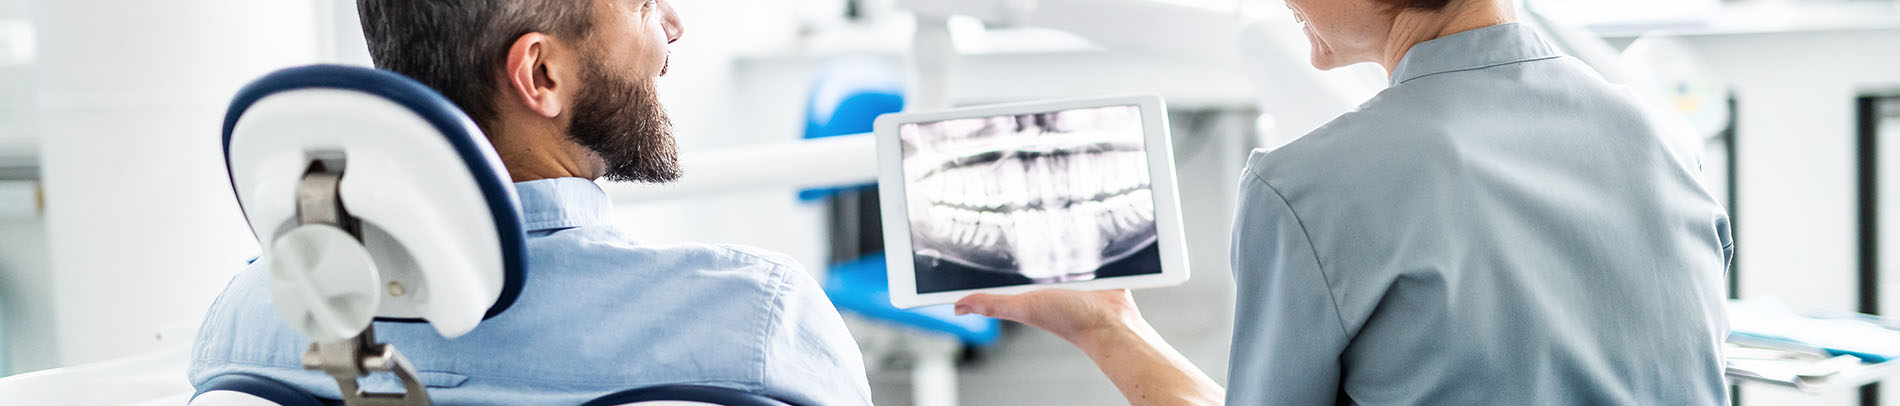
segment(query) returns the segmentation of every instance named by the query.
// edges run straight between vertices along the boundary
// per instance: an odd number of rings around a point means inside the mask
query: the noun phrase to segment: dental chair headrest
[[[500,314],[516,301],[525,280],[525,244],[519,202],[504,166],[478,126],[447,99],[421,83],[393,73],[364,68],[319,65],[281,70],[242,88],[228,110],[223,130],[225,156],[234,191],[271,267],[273,300],[280,314],[297,330],[319,341],[347,338],[369,326],[369,321],[428,322],[444,337],[458,337],[485,319]],[[331,227],[302,225],[298,200],[307,173],[336,172],[334,191],[350,226]]]

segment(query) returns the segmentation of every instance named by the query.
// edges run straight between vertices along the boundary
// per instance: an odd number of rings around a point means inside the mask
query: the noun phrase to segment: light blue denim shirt
[[[1392,85],[1362,106],[1281,149],[1253,155],[1243,175],[1232,252],[1238,298],[1228,394],[1231,405],[1373,404],[1378,405],[1709,405],[1727,401],[1720,347],[1727,332],[1723,279],[1732,250],[1725,211],[1699,182],[1696,138],[1645,111],[1635,94],[1606,82],[1580,61],[1559,54],[1529,27],[1507,24],[1447,36],[1412,47],[1392,75]]]
[[[820,286],[789,257],[737,247],[691,244],[659,245],[638,243],[611,224],[611,202],[597,185],[582,178],[563,178],[516,183],[528,238],[529,268],[525,291],[510,309],[455,340],[444,339],[425,324],[375,323],[378,340],[393,344],[416,365],[437,404],[579,404],[610,392],[666,384],[694,384],[734,388],[806,406],[870,404],[869,388],[858,347]],[[303,370],[299,361],[309,342],[280,319],[271,305],[263,259],[235,277],[207,314],[194,345],[190,377],[195,386],[219,374],[241,372],[271,377],[330,399],[340,397],[335,382],[318,371]],[[371,391],[398,391],[394,378],[382,374],[363,381]]]

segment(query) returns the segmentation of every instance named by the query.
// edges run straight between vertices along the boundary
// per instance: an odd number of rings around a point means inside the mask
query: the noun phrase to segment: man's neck
[[[1389,35],[1386,49],[1379,61],[1390,76],[1409,50],[1420,43],[1467,31],[1516,21],[1516,15],[1512,0],[1454,0],[1446,8],[1436,11],[1402,10],[1394,19],[1393,27]]]
[[[522,182],[545,179],[573,177],[596,179],[605,173],[604,163],[590,151],[570,140],[563,131],[550,125],[512,125],[502,124],[495,135],[489,137],[514,182]]]

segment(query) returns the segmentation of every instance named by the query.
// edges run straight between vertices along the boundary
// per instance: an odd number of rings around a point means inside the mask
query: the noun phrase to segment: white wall
[[[52,334],[40,334],[34,333],[54,324],[54,315],[49,311],[35,311],[45,309],[44,304],[53,303],[52,290],[37,288],[50,286],[52,276],[48,271],[44,220],[39,218],[0,219],[0,312],[4,324],[0,324],[0,339],[4,339],[5,364],[0,364],[0,376],[6,375],[8,371],[26,371],[54,367],[59,364],[55,353],[43,350],[54,347],[56,340]]]
[[[225,106],[241,84],[277,68],[316,61],[317,4],[307,0],[60,0],[38,2],[40,69],[37,109],[41,122],[41,155],[48,207],[45,220],[52,278],[13,288],[50,291],[50,302],[30,303],[22,312],[53,315],[54,324],[16,333],[32,336],[16,338],[44,342],[49,335],[53,346],[33,350],[53,355],[61,365],[97,361],[149,350],[156,346],[155,333],[174,323],[198,321],[212,298],[256,250],[224,177],[219,134]]]
[[[1738,228],[1736,237],[1741,297],[1777,296],[1796,306],[1843,311],[1856,311],[1857,234],[1854,100],[1863,90],[1900,88],[1900,34],[1900,30],[1859,30],[1692,36],[1686,38],[1721,74],[1734,83],[1739,103],[1739,210],[1733,214]],[[1816,398],[1769,389],[1750,389],[1742,393],[1747,404],[1851,404],[1856,397],[1848,392]],[[1895,380],[1885,387],[1900,386]],[[1900,402],[1890,394],[1889,402]]]
[[[24,212],[0,213],[0,377],[16,370],[39,369],[56,365],[51,354],[33,350],[50,346],[52,336],[23,333],[51,324],[52,313],[23,311],[35,303],[50,303],[49,291],[26,288],[33,286],[46,286],[49,278],[44,223],[36,208]],[[31,180],[37,171],[30,169],[37,154],[36,135],[30,129],[34,56],[28,2],[24,0],[0,0],[0,182]]]
[[[35,134],[29,129],[33,117],[31,106],[34,83],[33,63],[36,56],[31,17],[27,0],[0,0],[0,167],[12,167],[23,166],[25,158],[36,155],[34,142]]]

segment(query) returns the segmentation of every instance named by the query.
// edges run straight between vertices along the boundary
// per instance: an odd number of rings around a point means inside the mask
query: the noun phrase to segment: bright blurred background
[[[240,85],[278,68],[314,63],[369,64],[351,0],[0,0],[0,376],[114,359],[188,344],[200,316],[228,279],[259,252],[229,191],[217,136],[226,105]],[[946,26],[955,50],[936,104],[963,105],[1137,92],[1162,94],[1170,105],[1194,279],[1186,286],[1137,292],[1144,311],[1167,339],[1223,382],[1233,297],[1226,250],[1237,174],[1250,148],[1279,146],[1370,96],[1383,84],[1382,71],[1366,65],[1319,74],[1304,66],[1305,45],[1277,0],[1108,0],[1065,12],[1015,13],[1038,2],[969,0],[955,18],[915,11],[957,2],[880,0],[674,0],[689,32],[672,50],[672,72],[659,82],[686,155],[799,140],[804,134],[813,81],[838,60],[872,61],[912,75],[920,71],[913,35],[923,23]],[[1877,216],[1900,198],[1877,198],[1898,176],[1880,176],[1885,150],[1868,141],[1900,133],[1900,3],[1893,0],[1534,0],[1523,10],[1567,42],[1564,47],[1683,115],[1703,136],[1705,179],[1732,207],[1738,250],[1731,284],[1735,297],[1775,297],[1805,308],[1868,312],[1900,308],[1900,264],[1879,234],[1900,222]],[[789,253],[819,275],[836,262],[831,206],[802,200],[792,186],[660,200],[628,199],[618,209],[618,223],[644,240],[738,243]],[[1009,327],[998,344],[970,351],[957,366],[957,392],[963,404],[1115,404],[1123,400],[1079,352],[1041,331]],[[1879,390],[1802,394],[1774,389],[1742,388],[1740,401],[1749,404],[1900,404],[1900,380]],[[910,377],[902,360],[872,359],[873,390],[880,405],[910,404]],[[619,199],[648,189],[610,186]],[[1232,30],[1196,23],[1209,18],[1230,23]],[[1075,2],[1046,0],[1047,9]]]

